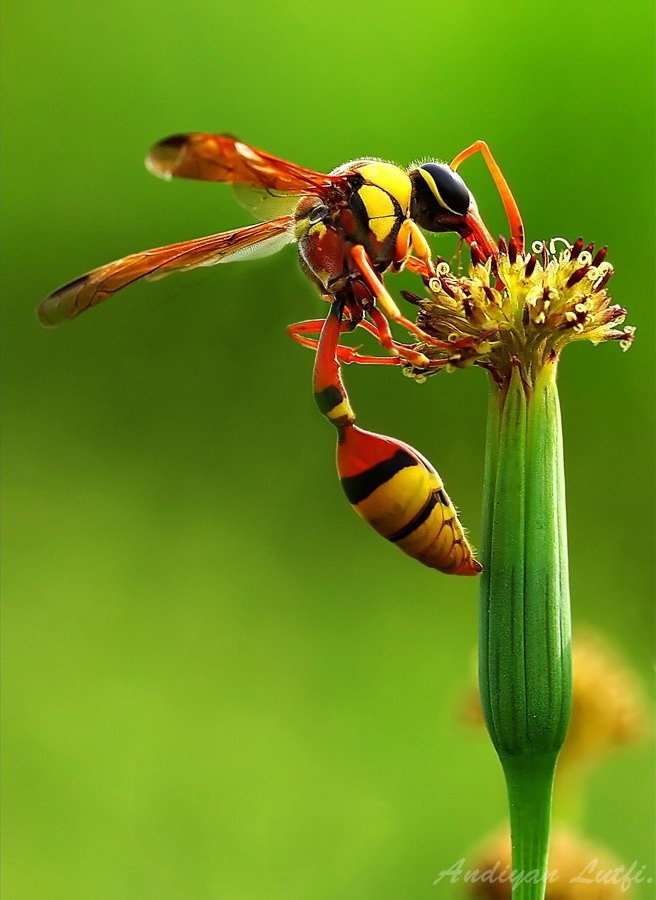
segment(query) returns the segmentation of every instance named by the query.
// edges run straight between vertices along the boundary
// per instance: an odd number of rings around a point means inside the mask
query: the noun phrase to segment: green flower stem
[[[484,571],[481,584],[479,674],[481,697],[488,730],[504,770],[509,799],[514,871],[513,900],[540,900],[544,898],[553,779],[558,753],[565,737],[571,709],[571,651],[564,478],[561,423],[556,378],[556,359],[543,366],[532,381],[515,363],[509,383],[503,388],[492,385],[488,423],[483,521]]]

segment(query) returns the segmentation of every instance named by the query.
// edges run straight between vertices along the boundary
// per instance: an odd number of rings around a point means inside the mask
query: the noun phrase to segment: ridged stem
[[[513,900],[540,900],[544,897],[553,781],[557,757],[567,730],[571,708],[571,650],[564,476],[561,426],[555,360],[547,363],[531,382],[517,363],[505,388],[492,384],[488,421],[483,520],[484,573],[481,581],[479,679],[482,703],[488,730],[501,762],[507,784],[513,852]]]

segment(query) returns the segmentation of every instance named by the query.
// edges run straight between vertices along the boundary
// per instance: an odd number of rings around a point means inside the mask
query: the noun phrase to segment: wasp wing
[[[232,187],[235,198],[240,205],[249,212],[258,221],[268,220],[293,213],[303,195],[298,193],[275,191],[269,188],[254,187],[250,185],[234,184]]]
[[[294,240],[294,217],[284,216],[272,221],[137,253],[105,265],[65,285],[47,297],[37,309],[38,318],[44,326],[55,326],[75,317],[85,310],[96,305],[134,282],[143,279],[157,279],[173,272],[270,255]]]
[[[157,143],[149,152],[145,160],[147,168],[154,174],[165,179],[179,177],[252,186],[285,193],[331,195],[334,189],[346,184],[343,176],[321,174],[281,159],[248,145],[229,135],[216,135],[201,133],[190,133],[171,136]]]

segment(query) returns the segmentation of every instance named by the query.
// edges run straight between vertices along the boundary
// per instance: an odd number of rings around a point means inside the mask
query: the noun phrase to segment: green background
[[[8,898],[249,898],[336,900],[398,900],[458,896],[462,887],[432,881],[504,819],[504,793],[497,761],[485,738],[460,723],[458,708],[473,675],[478,585],[425,569],[384,543],[348,509],[334,474],[334,432],[314,409],[310,386],[312,356],[287,339],[285,324],[326,312],[288,249],[275,257],[141,285],[57,331],[41,330],[32,311],[42,296],[83,271],[137,250],[237,227],[250,221],[224,186],[191,182],[163,183],[147,174],[140,160],[154,140],[184,130],[229,131],[271,152],[321,171],[364,154],[406,163],[421,157],[449,158],[479,137],[489,141],[518,198],[531,240],[555,235],[607,243],[616,271],[611,291],[639,330],[634,348],[575,346],[564,357],[560,380],[565,430],[574,618],[605,633],[649,682],[653,641],[653,369],[653,3],[413,3],[126,2],[5,3],[3,193],[4,540],[5,894]],[[435,462],[478,544],[486,385],[481,371],[439,377],[420,387],[392,369],[350,368],[345,377],[362,425],[410,442]],[[591,838],[653,872],[653,749],[647,744],[620,752],[593,771],[581,827]],[[494,234],[505,229],[501,207],[479,158],[462,169]],[[435,243],[448,256],[455,243],[447,236]],[[391,286],[417,286],[405,274]]]

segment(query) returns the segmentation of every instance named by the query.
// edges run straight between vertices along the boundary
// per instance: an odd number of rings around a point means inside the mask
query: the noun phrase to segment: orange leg
[[[477,152],[481,153],[496,186],[502,201],[510,227],[512,237],[515,242],[518,253],[524,253],[525,247],[525,236],[523,223],[520,211],[508,184],[501,170],[486,143],[479,140],[474,143],[456,156],[450,165],[455,171],[463,161]]]
[[[426,281],[438,274],[431,263],[430,269],[426,264],[424,260],[414,256],[409,256],[406,261],[404,268],[408,271],[419,275]],[[454,269],[453,261],[460,267],[462,262],[462,241],[460,241],[457,250],[452,259],[452,264],[449,268]]]
[[[455,349],[471,345],[473,339],[467,338],[453,343],[441,341],[428,335],[417,325],[402,315],[397,305],[387,290],[380,277],[373,268],[363,245],[357,245],[351,248],[351,255],[371,292],[380,305],[382,312],[373,308],[367,309],[367,313],[372,319],[378,331],[381,343],[392,352],[397,352],[413,365],[419,368],[430,368],[431,364],[426,356],[411,349],[404,350],[405,345],[393,341],[386,316],[399,324],[412,334],[417,336],[421,342],[444,349]],[[408,260],[415,260],[413,256]]]
[[[362,245],[356,245],[351,248],[350,253],[355,264],[371,293],[378,302],[384,315],[397,322],[410,333],[417,336],[423,341],[429,343],[434,343],[416,324],[404,317],[383,283],[380,277],[371,264],[368,254]],[[381,343],[392,351],[393,340],[388,325],[381,336]],[[424,366],[428,365],[428,359],[422,354],[414,353],[414,359],[407,358],[413,365]]]
[[[320,335],[325,319],[315,319],[292,324],[287,327],[288,334],[300,345],[317,350],[320,341],[316,338],[309,337],[306,335]],[[339,361],[344,363],[398,365],[402,363],[400,356],[391,356],[383,357],[359,354],[357,348],[336,344],[335,349],[336,355]],[[380,340],[379,332],[369,322],[363,321],[359,325]],[[342,323],[340,333],[351,330]]]
[[[432,260],[431,249],[425,237],[415,222],[407,218],[400,227],[395,246],[395,259],[393,265],[393,271],[400,271],[406,264],[409,258],[409,254],[413,250],[422,262],[429,276],[435,274]]]
[[[418,274],[423,278],[430,279],[434,274],[427,266],[423,260],[414,256],[408,256],[405,262],[405,269],[411,272]]]
[[[398,356],[385,356],[365,355],[358,352],[357,348],[337,344],[335,348],[336,356],[339,362],[347,364],[394,365],[404,365],[408,360]],[[295,323],[288,326],[287,330],[290,337],[300,345],[316,351],[319,345],[319,339],[307,335],[319,335],[325,322],[322,318]],[[448,365],[449,359],[430,360],[424,368],[433,370]],[[380,335],[377,329],[370,323],[364,320],[358,325],[380,340]],[[460,341],[443,345],[449,349],[455,349],[459,347],[469,345],[471,339],[467,338]],[[394,341],[394,345],[403,353],[407,353],[413,350],[412,346]],[[374,310],[374,314],[381,315],[378,310]]]
[[[457,341],[450,342],[442,341],[432,338],[426,335],[424,341],[445,350],[451,351],[472,347],[475,343],[473,338],[468,336]],[[389,333],[389,324],[381,312],[376,307],[372,307],[366,311],[376,326],[376,332],[381,334]],[[430,360],[424,368],[434,368],[440,365],[446,364],[447,360],[441,361]],[[414,351],[413,347],[393,341],[394,345],[402,351]],[[493,329],[490,334],[496,333],[496,329]],[[381,336],[381,343],[384,343]]]

